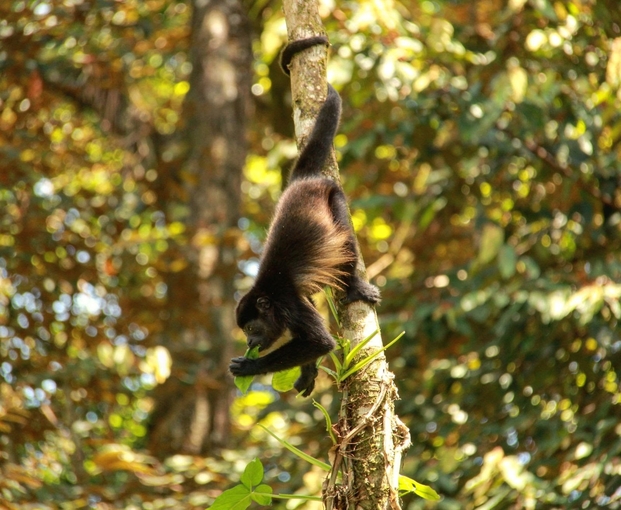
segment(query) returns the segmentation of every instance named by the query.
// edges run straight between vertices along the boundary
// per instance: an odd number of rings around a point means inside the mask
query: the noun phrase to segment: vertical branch
[[[331,475],[324,485],[323,495],[327,510],[354,509],[401,509],[398,494],[398,480],[402,454],[410,446],[410,435],[408,430],[394,413],[394,402],[398,397],[393,374],[389,372],[385,357],[381,354],[371,363],[347,379],[343,384],[343,396],[338,425],[340,441],[335,447],[335,458]],[[299,146],[302,147],[314,124],[315,116],[326,95],[326,49],[322,46],[317,46],[295,57],[291,69],[291,77],[295,130]],[[365,303],[357,301],[339,310],[345,338],[349,339],[353,347],[372,334],[378,332],[359,354],[357,361],[382,348],[382,343],[377,316],[374,309]],[[323,34],[324,30],[318,13],[316,0],[283,0],[289,39],[292,41]],[[338,181],[340,172],[333,157],[323,172]],[[367,275],[361,256],[358,265],[362,277]],[[343,475],[341,484],[337,483],[337,474],[340,470]]]
[[[292,63],[290,76],[292,95],[294,127],[299,149],[303,148],[313,128],[316,115],[325,99],[327,91],[326,73],[327,61],[327,48],[321,45],[317,45],[294,57]],[[325,31],[318,13],[316,1],[300,0],[284,1],[284,9],[289,40],[293,41],[315,36],[324,35]],[[324,174],[338,181],[339,174],[334,152],[329,159],[323,171]]]

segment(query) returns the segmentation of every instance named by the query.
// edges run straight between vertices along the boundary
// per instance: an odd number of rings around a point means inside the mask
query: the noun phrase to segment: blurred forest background
[[[275,63],[287,36],[280,3],[276,0],[184,1],[170,0],[6,0],[0,8],[0,508],[204,508],[238,477],[249,460],[258,456],[266,466],[266,481],[277,491],[319,495],[324,473],[297,459],[253,424],[260,423],[324,461],[330,445],[321,414],[308,401],[273,392],[266,378],[237,400],[227,369],[229,357],[244,352],[244,339],[233,323],[234,300],[249,286],[281,179],[295,155],[288,80]],[[431,486],[445,498],[436,505],[408,495],[404,509],[621,508],[621,65],[621,12],[617,0],[322,0],[319,7],[332,45],[328,77],[343,96],[344,112],[337,146],[344,188],[351,198],[352,216],[371,278],[384,292],[379,313],[385,339],[405,330],[407,335],[387,353],[401,396],[396,409],[413,434],[403,473]],[[334,413],[340,395],[323,373],[313,396]],[[275,508],[317,508],[316,503],[279,502]]]

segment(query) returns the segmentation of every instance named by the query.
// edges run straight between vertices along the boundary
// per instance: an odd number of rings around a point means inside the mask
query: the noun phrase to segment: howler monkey
[[[268,373],[301,366],[301,374],[294,386],[304,396],[311,395],[317,373],[316,360],[335,348],[335,343],[314,305],[311,296],[327,285],[344,291],[343,303],[361,300],[371,304],[379,303],[380,297],[378,289],[356,275],[357,254],[355,238],[350,222],[345,196],[338,183],[321,175],[321,171],[331,151],[341,112],[341,100],[334,88],[328,84],[327,97],[318,114],[313,130],[292,171],[289,184],[278,202],[267,237],[254,287],[240,300],[236,310],[236,322],[246,335],[249,348],[259,346],[262,356],[256,359],[238,357],[231,359],[230,370],[235,377]],[[281,65],[285,73],[289,75],[288,67],[294,55],[314,45],[328,45],[327,38],[318,36],[289,43],[282,53]]]

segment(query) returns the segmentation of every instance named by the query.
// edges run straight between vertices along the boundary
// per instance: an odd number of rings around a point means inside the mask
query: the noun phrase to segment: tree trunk
[[[188,243],[182,255],[187,265],[168,278],[170,320],[168,330],[161,335],[173,358],[173,375],[155,391],[156,403],[150,437],[151,450],[161,455],[172,453],[204,454],[214,445],[224,445],[229,435],[229,410],[232,397],[232,380],[228,375],[228,363],[231,356],[230,332],[234,329],[234,277],[237,271],[236,265],[237,223],[239,218],[241,173],[247,154],[246,129],[251,81],[251,46],[249,24],[245,12],[239,0],[194,0],[190,58],[193,66],[185,109],[185,138],[188,144],[188,157],[177,178],[182,184],[189,206],[189,214],[185,222]]]
[[[394,413],[394,400],[398,397],[393,374],[389,372],[385,357],[379,356],[376,360],[348,378],[343,385],[343,396],[338,425],[339,443],[335,448],[335,458],[331,474],[324,485],[323,497],[327,510],[364,509],[401,509],[398,497],[398,481],[402,452],[410,446],[410,435],[408,430]],[[291,78],[296,134],[300,146],[314,126],[314,116],[325,97],[326,86],[325,75],[325,49],[319,46],[300,55],[291,70]],[[377,317],[373,308],[362,302],[356,302],[339,311],[343,327],[343,336],[351,341],[352,348],[374,332],[378,332],[360,353],[354,363],[383,347]],[[283,0],[289,40],[296,40],[320,34],[324,32],[318,13],[316,0]],[[325,174],[338,180],[339,173],[336,162],[333,158],[324,170]],[[337,472],[343,473],[342,483],[337,483]],[[361,272],[366,272],[361,258],[358,264]]]

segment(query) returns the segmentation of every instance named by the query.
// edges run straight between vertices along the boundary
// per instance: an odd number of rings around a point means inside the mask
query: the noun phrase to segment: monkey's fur
[[[314,388],[317,373],[316,360],[335,348],[335,343],[313,303],[311,296],[326,285],[345,291],[344,303],[361,300],[373,305],[379,302],[380,296],[377,288],[356,275],[357,258],[355,237],[350,222],[345,196],[338,183],[321,175],[321,171],[330,153],[341,114],[341,99],[329,83],[327,97],[319,112],[312,132],[293,169],[289,184],[278,202],[268,234],[255,284],[240,301],[236,310],[237,325],[245,332],[249,348],[259,345],[261,351],[267,351],[280,339],[288,341],[257,359],[239,357],[231,359],[230,370],[235,377],[268,373],[300,366],[302,371],[294,386],[304,396],[309,396]],[[281,57],[281,65],[285,73],[289,75],[288,67],[294,55],[314,45],[328,45],[327,38],[319,36],[292,42],[284,50]]]

